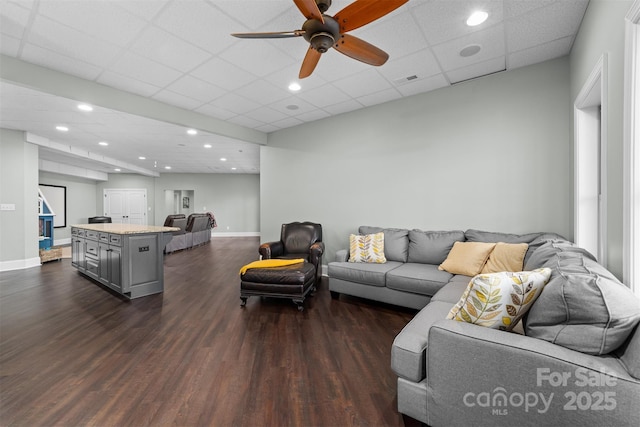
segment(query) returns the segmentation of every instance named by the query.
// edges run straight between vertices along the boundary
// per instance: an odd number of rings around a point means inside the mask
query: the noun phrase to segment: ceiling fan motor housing
[[[314,49],[321,53],[325,52],[334,45],[336,41],[340,38],[340,30],[338,22],[330,16],[323,15],[324,23],[315,19],[309,19],[303,24],[302,29],[305,32],[303,36],[311,45]]]
[[[330,0],[316,0],[316,3],[321,13],[323,13],[327,11],[331,5],[332,1]]]

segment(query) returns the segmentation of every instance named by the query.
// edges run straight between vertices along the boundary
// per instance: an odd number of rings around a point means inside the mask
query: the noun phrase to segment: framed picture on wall
[[[183,208],[187,209],[189,208],[189,204],[190,202],[189,197],[183,197]]]
[[[67,218],[66,217],[66,187],[62,186],[42,184],[39,184],[39,188],[49,204],[51,209],[55,213],[54,220],[54,228],[62,228],[66,227]]]

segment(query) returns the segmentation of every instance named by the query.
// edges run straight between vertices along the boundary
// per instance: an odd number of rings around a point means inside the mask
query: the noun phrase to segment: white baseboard
[[[71,245],[71,238],[65,238],[61,239],[54,239],[54,246],[60,246]]]
[[[258,232],[212,232],[211,234],[212,238],[221,237],[260,237],[260,233]]]
[[[7,271],[25,269],[39,266],[41,265],[41,261],[39,257],[35,257],[35,258],[19,260],[4,261],[0,261],[0,272]]]

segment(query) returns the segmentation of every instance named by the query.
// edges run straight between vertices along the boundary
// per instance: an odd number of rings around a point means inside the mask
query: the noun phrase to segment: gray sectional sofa
[[[340,251],[328,267],[329,287],[334,297],[342,293],[412,308],[420,310],[396,337],[391,349],[391,367],[398,376],[397,391],[398,411],[430,426],[485,425],[543,425],[640,426],[640,331],[640,300],[586,251],[552,232],[521,235],[485,232],[476,230],[427,232],[418,230],[386,229],[375,227],[360,227],[359,234],[384,233],[386,264],[348,263],[348,251]],[[460,300],[472,277],[452,274],[436,269],[446,258],[455,241],[525,243],[529,245],[524,260],[523,270],[551,269],[550,279],[525,316],[520,334],[447,319],[450,310]]]

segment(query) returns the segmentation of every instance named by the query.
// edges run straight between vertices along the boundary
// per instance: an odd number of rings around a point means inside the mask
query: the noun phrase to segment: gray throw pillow
[[[465,241],[464,232],[459,230],[449,231],[425,231],[414,229],[409,232],[409,241],[408,262],[438,265],[445,261],[451,249],[456,241]]]
[[[386,228],[367,226],[359,226],[359,233],[362,235],[384,232],[384,251],[386,259],[390,261],[407,262],[408,247],[409,243],[408,236],[409,231],[406,229]]]
[[[631,290],[621,283],[610,273],[589,256],[575,249],[581,249],[563,244],[556,244],[555,253],[547,258],[544,264],[553,267],[552,277],[542,293],[528,313],[525,326],[526,335],[551,342],[555,344],[588,354],[600,355],[610,353],[625,343],[633,330],[640,321],[640,301]],[[547,247],[543,246],[535,252],[554,246],[551,242]]]

